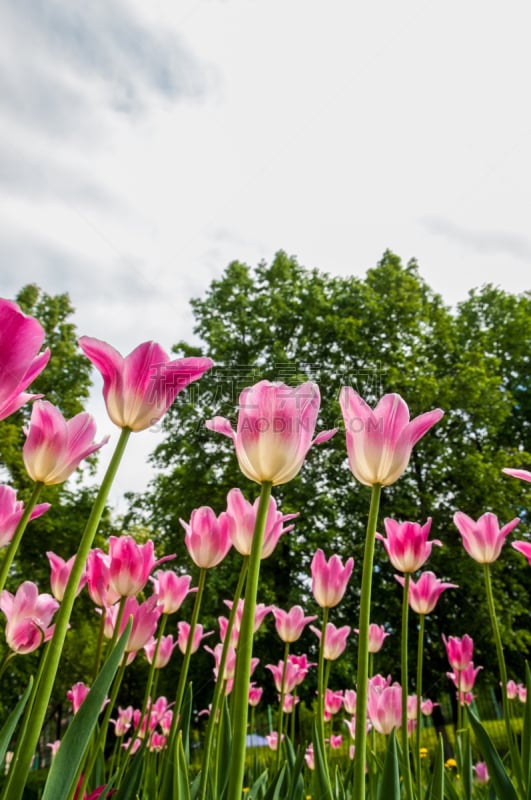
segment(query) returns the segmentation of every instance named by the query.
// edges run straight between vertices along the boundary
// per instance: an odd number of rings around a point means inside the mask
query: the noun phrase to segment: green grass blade
[[[427,792],[426,800],[443,800],[444,796],[445,775],[444,770],[444,745],[441,734],[439,735],[435,758],[433,766],[432,776],[428,793]]]
[[[487,765],[492,782],[499,797],[505,800],[519,800],[516,791],[506,771],[502,761],[483,726],[473,712],[469,708],[468,712],[469,720],[475,736],[477,745]]]
[[[400,800],[401,792],[400,776],[396,738],[394,731],[388,737],[386,752],[377,796],[378,800]]]
[[[12,737],[18,722],[23,712],[32,689],[33,681],[33,677],[31,677],[24,693],[13,710],[9,715],[0,732],[0,767],[3,765],[4,759]]]

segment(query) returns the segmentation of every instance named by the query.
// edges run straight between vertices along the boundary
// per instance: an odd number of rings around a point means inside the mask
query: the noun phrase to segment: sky
[[[193,340],[190,298],[201,296],[234,258],[253,266],[282,249],[305,266],[338,275],[364,276],[388,247],[404,259],[417,258],[422,276],[451,306],[464,299],[470,289],[490,282],[514,293],[530,289],[531,241],[531,106],[528,99],[531,64],[527,2],[449,1],[443,4],[411,0],[358,3],[349,0],[45,0],[3,0],[0,9],[0,296],[13,297],[29,281],[48,293],[69,292],[79,333],[104,339],[126,354],[142,341],[156,339],[167,351],[179,339]],[[124,489],[142,490],[150,474],[144,459],[157,441],[157,432],[145,432],[131,445],[130,462],[112,495],[119,509]],[[103,433],[117,434],[105,417],[98,376],[90,406]]]

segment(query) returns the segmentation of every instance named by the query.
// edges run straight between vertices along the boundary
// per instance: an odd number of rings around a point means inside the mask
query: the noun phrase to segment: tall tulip
[[[10,543],[17,527],[24,513],[24,505],[23,501],[17,499],[17,493],[13,488],[7,485],[0,485],[0,547],[4,547]],[[50,503],[42,503],[34,506],[30,513],[30,520],[37,518],[46,512],[50,507]]]
[[[239,489],[234,488],[227,494],[227,513],[235,520],[235,526],[232,535],[232,541],[235,548],[239,553],[245,556],[250,555],[259,503],[258,497],[253,504],[247,501]],[[292,530],[295,525],[283,526],[284,523],[299,516],[298,513],[284,515],[277,509],[276,500],[272,496],[269,501],[261,555],[262,559],[269,557],[272,553],[281,535]]]
[[[204,506],[192,511],[190,522],[180,521],[185,530],[185,544],[192,559],[196,565],[203,569],[209,569],[219,564],[225,557],[232,546],[231,533],[235,526],[234,519],[226,512],[222,512],[218,518],[212,508]]]
[[[454,522],[462,537],[463,545],[468,554],[479,563],[486,564],[492,563],[498,559],[506,537],[516,526],[521,520],[517,517],[500,528],[497,516],[490,512],[485,513],[476,521],[461,511],[454,513]]]
[[[319,548],[314,555],[311,563],[312,581],[312,590],[315,600],[321,608],[332,608],[340,603],[345,593],[354,565],[354,559],[350,556],[344,566],[339,555],[333,554],[327,562],[323,551]]]
[[[25,581],[18,588],[15,595],[4,589],[0,594],[0,609],[5,614],[7,621],[5,632],[6,642],[10,649],[19,654],[27,654],[39,647],[42,642],[50,639],[53,634],[53,626],[50,626],[52,619],[60,604],[48,593],[39,594],[37,586],[33,582]]]
[[[392,565],[396,569],[405,573],[413,573],[422,567],[431,553],[433,544],[442,545],[441,540],[428,540],[431,524],[431,518],[423,525],[412,522],[398,522],[387,517],[384,521],[387,539],[377,532],[376,537],[382,541]]]

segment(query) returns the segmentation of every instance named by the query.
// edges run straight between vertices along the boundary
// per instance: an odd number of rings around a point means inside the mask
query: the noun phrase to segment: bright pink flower
[[[295,707],[300,701],[299,697],[289,693],[284,695],[283,702],[283,712],[287,714],[293,713]]]
[[[158,570],[151,579],[154,587],[154,592],[157,596],[157,602],[162,608],[163,614],[170,614],[176,612],[181,606],[188,594],[193,592],[197,592],[197,587],[190,588],[191,578],[189,575],[178,576],[174,571],[168,570]]]
[[[444,412],[439,409],[424,413],[410,421],[408,406],[398,394],[386,394],[379,402],[374,410],[350,387],[342,387],[339,400],[346,430],[346,442],[350,468],[355,478],[363,484],[371,486],[378,484],[384,486],[394,484],[407,468],[413,447],[432,426],[442,418]]]
[[[382,541],[393,567],[401,572],[408,573],[415,572],[423,566],[431,553],[433,544],[443,546],[439,540],[428,541],[431,524],[431,518],[423,525],[412,522],[398,522],[387,517],[384,521],[387,539],[383,537],[380,533],[376,533],[376,537]]]
[[[349,689],[344,691],[343,702],[344,708],[346,713],[353,716],[356,712],[356,699],[357,695],[355,690]]]
[[[229,646],[228,652],[225,664],[225,669],[222,678],[223,681],[233,680],[236,666],[236,652],[235,647]],[[223,643],[218,643],[212,650],[209,646],[204,646],[205,650],[213,655],[215,663],[214,668],[214,673],[216,680],[218,679],[219,669],[223,647]],[[255,662],[256,667],[256,659]]]
[[[455,512],[453,520],[462,537],[464,549],[475,560],[480,563],[493,563],[499,556],[506,537],[516,526],[521,520],[517,517],[512,520],[500,529],[497,516],[490,512],[483,514],[476,522],[463,512]]]
[[[154,665],[156,669],[164,668],[169,662],[174,649],[178,643],[173,641],[173,635],[161,636],[161,638]],[[153,637],[149,642],[144,645],[144,652],[149,663],[152,665],[157,643],[157,640]]]
[[[439,705],[438,703],[434,703],[430,698],[425,700],[421,701],[421,712],[426,716],[431,716],[433,712],[434,707]]]
[[[509,680],[506,685],[506,695],[509,700],[516,699],[518,695],[518,686],[514,680]]]
[[[416,583],[410,579],[408,599],[410,606],[414,612],[420,615],[427,615],[433,611],[442,592],[449,588],[458,588],[456,584],[446,583],[437,578],[433,572],[429,571],[422,573]],[[405,580],[402,576],[395,575],[395,578],[403,588]]]
[[[79,344],[84,353],[102,374],[104,384],[103,392],[109,418],[120,428],[128,428],[133,431],[142,431],[158,422],[174,401],[178,393],[192,382],[199,379],[214,364],[210,358],[184,358],[170,361],[169,357],[159,345],[153,342],[144,342],[124,358],[111,345],[97,339],[84,336],[79,339]]]
[[[339,555],[332,555],[327,563],[323,550],[318,549],[314,555],[311,563],[312,581],[312,590],[315,600],[321,608],[331,608],[339,604],[343,597],[354,566],[354,559],[350,556],[344,567]]]
[[[265,736],[266,739],[271,750],[276,751],[278,748],[278,732],[274,731]],[[281,735],[281,742],[284,738],[284,734]]]
[[[306,677],[311,667],[316,666],[316,662],[309,662],[305,654],[300,655],[290,654],[287,660],[297,667],[296,678],[296,686],[300,685]]]
[[[388,734],[401,726],[402,700],[402,691],[400,685],[396,683],[390,686],[383,688],[378,688],[369,682],[368,691],[368,697],[367,710],[368,716],[375,730],[382,734]]]
[[[258,483],[269,481],[274,485],[283,484],[293,479],[300,470],[309,448],[314,444],[328,440],[336,431],[325,431],[312,439],[320,407],[320,395],[318,385],[308,381],[296,387],[264,380],[243,390],[239,399],[239,410],[236,433],[232,428],[229,420],[221,417],[215,417],[206,423],[208,428],[230,437],[233,441],[240,468],[249,479]]]
[[[258,687],[251,683],[249,687],[249,706],[256,707],[259,703],[262,697],[263,693],[263,687]]]
[[[470,692],[474,687],[477,675],[483,667],[479,666],[475,668],[473,662],[471,662],[462,670],[456,670],[453,672],[447,672],[447,676],[462,693]]]
[[[528,562],[531,566],[531,542],[521,541],[515,541],[510,544],[514,549],[521,553],[528,559]]]
[[[63,600],[64,594],[75,560],[75,555],[65,562],[62,558],[51,551],[47,551],[47,555],[51,569],[50,581],[52,594],[60,603]],[[87,581],[87,577],[84,572],[78,584],[77,593],[78,595]]]
[[[7,646],[17,654],[26,654],[32,652],[44,642],[49,640],[53,634],[54,626],[50,626],[53,616],[59,607],[59,603],[50,595],[45,593],[39,595],[37,586],[29,580],[19,586],[15,595],[4,589],[0,594],[0,610],[5,614],[7,621],[5,629],[5,635]]]
[[[391,674],[385,677],[379,673],[376,674],[368,679],[368,684],[372,686],[377,690],[382,690],[388,686],[390,686],[392,681]]]
[[[130,704],[127,708],[118,707],[118,718],[110,721],[114,723],[114,730],[115,736],[119,737],[124,736],[129,729],[133,718],[133,708]]]
[[[330,738],[330,744],[331,748],[335,749],[339,749],[341,747],[342,743],[342,736],[340,735],[331,735]]]
[[[106,607],[111,606],[120,599],[119,593],[111,586],[110,577],[110,557],[98,548],[94,548],[89,553],[85,570],[87,578],[87,586],[89,594],[94,604],[100,607]]]
[[[23,447],[23,459],[27,473],[33,481],[51,485],[62,483],[76,470],[81,461],[96,451],[106,443],[109,437],[105,437],[99,444],[93,442],[97,424],[89,413],[82,412],[67,421],[56,407],[47,401],[37,400],[33,405],[29,427],[25,427],[26,440]]]
[[[343,691],[332,691],[331,689],[327,688],[325,692],[324,705],[325,715],[329,715],[329,718],[337,714],[341,710],[343,703]]]
[[[273,606],[267,606],[262,603],[257,603],[255,609],[253,628],[253,632],[256,633],[260,627],[266,615],[272,610]],[[237,629],[239,631],[243,614],[244,604],[244,600],[240,599],[238,602],[234,625]],[[233,604],[231,600],[225,600],[224,602],[231,610]]]
[[[350,626],[345,626],[338,628],[332,623],[328,622],[326,627],[323,656],[325,660],[333,661],[340,657],[346,648],[347,640],[351,630]],[[311,625],[310,628],[321,641],[322,632]]]
[[[109,558],[110,585],[121,597],[134,596],[144,588],[154,567],[167,560],[174,558],[174,555],[166,556],[156,561],[154,554],[154,545],[152,540],[148,540],[145,544],[137,544],[131,536],[125,535],[119,537],[111,536],[109,540]]]
[[[300,683],[300,669],[298,665],[288,659],[286,663],[285,674],[284,673],[284,661],[280,660],[277,666],[267,663],[266,668],[270,670],[273,676],[276,690],[280,695],[283,691],[290,694]],[[284,675],[284,686],[282,686],[282,679]]]
[[[203,506],[192,511],[190,522],[180,521],[185,530],[185,544],[192,559],[199,568],[213,568],[224,559],[232,544],[231,537],[235,524],[233,518],[224,511],[217,518],[211,507]]]
[[[5,299],[0,299],[0,420],[5,419],[27,402],[43,396],[29,394],[24,391],[44,369],[50,357],[50,352],[48,348],[43,352],[38,354],[43,342],[45,333],[40,323],[34,318],[23,314],[17,304]]]
[[[476,778],[478,782],[483,785],[487,784],[490,778],[487,766],[485,762],[477,762],[473,767],[476,774]]]
[[[277,607],[272,607],[272,612],[274,616],[276,630],[281,640],[286,643],[291,643],[297,641],[301,636],[305,626],[316,619],[316,615],[308,616],[304,616],[304,612],[301,606],[295,605],[287,612]]]
[[[135,653],[146,645],[154,635],[157,624],[162,612],[158,605],[156,596],[151,596],[140,605],[135,597],[126,597],[123,616],[119,629],[119,636],[123,633],[131,615],[133,619],[132,628],[125,649],[125,653]],[[106,609],[106,618],[108,623],[105,635],[113,634],[118,614],[118,604]]]
[[[373,623],[369,624],[368,641],[368,652],[374,654],[378,653],[382,648],[385,638],[390,634],[385,631],[384,626]],[[355,633],[359,634],[359,630],[355,628]]]
[[[82,800],[98,800],[102,800],[103,796],[103,792],[106,790],[107,782],[93,790],[90,794],[84,793]],[[81,800],[79,796],[79,792],[83,781],[83,776],[82,774],[78,781],[78,785],[74,793],[73,800]],[[118,790],[114,789],[105,794],[105,798],[109,798]]]
[[[13,488],[7,485],[0,485],[0,547],[8,545],[11,541],[18,524],[24,512],[24,505],[23,501],[17,501],[17,493]],[[30,520],[37,518],[46,512],[50,507],[49,503],[35,505],[30,516]]]
[[[72,705],[73,714],[76,714],[89,692],[89,687],[81,681],[76,683],[67,691],[66,696]]]
[[[304,756],[306,764],[310,770],[314,770],[315,768],[314,751],[312,742],[307,747],[305,752],[305,756]]]
[[[252,504],[245,499],[241,491],[236,488],[230,491],[227,496],[227,511],[234,519],[236,524],[232,534],[232,542],[236,550],[244,556],[250,555],[254,533],[256,518],[259,502],[259,498]],[[292,530],[294,525],[283,527],[283,523],[297,517],[298,513],[283,515],[277,508],[275,499],[271,497],[269,503],[262,546],[261,559],[267,558],[274,550],[281,535]]]
[[[442,638],[445,645],[448,660],[450,665],[454,670],[459,671],[465,669],[472,660],[473,656],[473,639],[466,633],[462,638],[451,636],[447,638],[443,633]]]
[[[524,470],[520,469],[514,469],[504,468],[502,471],[506,474],[520,479],[531,483],[531,471]]]
[[[229,621],[227,617],[220,616],[218,619],[220,639],[221,643],[225,641]],[[239,636],[239,630],[235,623],[231,630],[230,643],[232,646],[237,647]]]
[[[185,621],[180,621],[178,624],[178,639],[177,641],[180,651],[185,654],[188,644],[190,633],[190,624]],[[211,635],[212,631],[208,632],[203,632],[203,626],[198,623],[194,629],[191,653],[195,653],[198,649],[203,638]]]

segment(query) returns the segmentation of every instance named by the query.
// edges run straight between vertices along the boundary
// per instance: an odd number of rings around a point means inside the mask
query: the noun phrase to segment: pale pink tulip
[[[271,750],[276,751],[278,748],[278,732],[274,731],[265,736],[266,739]],[[284,734],[281,735],[281,742],[284,738]]]
[[[48,742],[46,746],[50,748],[52,761],[54,761],[53,760],[57,754],[61,742],[60,740],[56,740],[53,742]]]
[[[513,469],[505,468],[501,471],[510,476],[515,477],[528,482],[531,482],[531,471],[520,469]]]
[[[416,613],[420,615],[427,615],[433,611],[442,592],[450,588],[459,588],[454,584],[444,582],[437,578],[433,572],[429,571],[422,573],[417,581],[410,580],[408,598],[411,609]],[[401,576],[395,575],[395,578],[403,588],[405,579]]]
[[[354,566],[354,559],[350,556],[344,567],[339,555],[332,555],[327,563],[323,550],[318,549],[314,555],[311,563],[312,581],[312,590],[315,600],[321,608],[332,608],[339,604],[343,598]]]
[[[316,619],[316,615],[309,616],[305,616],[301,606],[295,605],[287,612],[277,607],[272,607],[272,612],[274,616],[276,630],[281,640],[286,643],[292,643],[298,640],[302,634],[305,626]]]
[[[151,579],[153,583],[154,591],[157,597],[157,602],[162,608],[163,614],[170,614],[179,610],[182,604],[189,593],[197,592],[197,587],[190,588],[191,578],[189,575],[178,575],[174,571],[168,570],[158,570]]]
[[[487,784],[489,782],[490,778],[487,766],[485,762],[478,762],[472,767],[476,774],[476,778],[478,782],[483,785]]]
[[[522,684],[518,684],[518,697],[520,701],[521,702],[525,704],[527,699],[527,688]]]
[[[421,712],[426,716],[431,716],[435,707],[439,705],[438,703],[434,703],[431,699],[421,700]]]
[[[227,418],[215,417],[206,423],[207,427],[232,439],[240,468],[249,479],[258,483],[270,482],[274,485],[283,484],[293,479],[300,470],[309,448],[314,444],[326,441],[334,435],[335,430],[325,431],[313,438],[320,405],[320,395],[318,385],[309,381],[296,387],[291,387],[281,383],[274,383],[264,380],[243,390],[239,399],[239,410],[236,433]]]
[[[173,642],[173,636],[171,635],[162,636],[160,640],[160,644],[157,651],[157,645],[157,641],[154,637],[144,645],[144,651],[147,661],[151,664],[154,662],[154,668],[159,669],[164,668],[169,662],[173,652],[178,643],[177,641]],[[155,662],[154,659],[156,650],[156,655]]]
[[[174,558],[174,555],[166,556],[158,560],[155,559],[153,541],[149,540],[143,544],[137,544],[131,536],[126,535],[118,537],[111,536],[109,540],[109,568],[111,588],[122,597],[134,596],[144,588],[153,569],[161,563]]]
[[[286,663],[285,671],[284,675],[284,663],[281,659],[276,666],[272,664],[267,664],[266,668],[270,670],[273,676],[276,690],[279,694],[283,691],[290,694],[300,683],[300,669],[298,665],[288,659]],[[282,686],[282,679],[284,677],[284,686]]]
[[[199,568],[212,568],[219,564],[226,556],[232,545],[231,537],[235,524],[233,518],[224,511],[217,517],[211,507],[203,506],[192,511],[190,522],[180,521],[185,530],[185,544],[192,559]]]
[[[135,597],[130,596],[125,599],[124,612],[118,632],[120,636],[126,628],[129,618],[133,617],[132,628],[125,649],[125,653],[135,653],[146,645],[154,635],[157,624],[162,612],[158,605],[156,596],[149,597],[146,601],[139,603]],[[106,617],[107,621],[106,636],[113,635],[118,615],[118,604],[106,609]]]
[[[52,594],[60,603],[63,600],[64,594],[75,560],[75,555],[65,562],[62,558],[51,551],[47,551],[47,555],[51,569],[50,581]],[[78,584],[77,593],[78,595],[88,580],[85,572],[84,572]]]
[[[245,499],[241,491],[236,488],[230,491],[227,496],[227,511],[235,521],[235,527],[232,534],[232,544],[241,555],[250,556],[259,502],[259,498],[252,504]],[[283,515],[277,508],[275,499],[270,497],[264,533],[261,555],[262,560],[269,557],[274,550],[281,535],[292,530],[295,525],[283,526],[283,523],[297,517],[298,513]]]
[[[67,421],[56,407],[47,401],[38,400],[33,404],[29,427],[24,428],[26,439],[22,451],[24,463],[27,473],[33,481],[51,485],[62,483],[67,480],[83,460],[96,451],[107,442],[109,437],[105,437],[99,444],[93,442],[97,424],[89,413],[82,412]]]
[[[376,533],[376,537],[382,541],[393,567],[401,572],[408,573],[415,572],[423,566],[431,553],[433,544],[443,546],[439,540],[428,541],[431,524],[431,518],[429,518],[424,525],[412,522],[404,522],[400,523],[387,517],[384,521],[387,538],[383,537],[380,533]]]
[[[79,681],[72,686],[67,692],[66,695],[67,699],[71,702],[73,714],[75,715],[86,698],[90,689],[84,682]]]
[[[133,431],[142,431],[158,422],[174,401],[178,393],[192,382],[197,380],[214,365],[210,358],[182,358],[171,361],[161,346],[153,342],[146,342],[140,345],[127,356],[123,358],[111,345],[97,339],[84,336],[79,339],[79,344],[84,353],[100,372],[104,381],[103,392],[109,418],[120,428],[127,428]]]
[[[514,680],[509,680],[506,685],[506,697],[510,700],[516,699],[518,695],[518,686]]]
[[[345,650],[348,636],[351,630],[350,626],[344,626],[337,628],[334,624],[329,622],[326,627],[324,642],[324,647],[323,654],[325,660],[333,661],[340,657]],[[313,626],[310,626],[310,628],[321,641],[322,632]]]
[[[180,621],[177,626],[178,630],[178,637],[177,642],[180,650],[184,655],[187,648],[190,635],[190,624],[185,621]],[[203,627],[199,622],[194,629],[191,649],[191,653],[195,653],[198,649],[202,640],[207,636],[211,635],[212,631],[208,632],[203,632]]]
[[[37,586],[29,581],[25,581],[18,588],[15,595],[4,589],[0,594],[0,610],[5,614],[7,621],[5,629],[5,635],[7,646],[17,654],[25,654],[30,653],[52,637],[54,628],[50,623],[60,604],[50,595],[45,593],[39,595]]]
[[[454,514],[454,522],[462,537],[464,548],[471,557],[479,563],[493,563],[499,556],[506,537],[516,526],[521,520],[517,517],[512,520],[500,529],[497,516],[490,512],[485,513],[476,522],[464,513],[459,511]]]
[[[377,732],[383,734],[390,734],[393,730],[400,728],[401,724],[402,704],[402,690],[399,684],[395,683],[380,689],[369,682],[368,691],[367,713],[372,725]]]
[[[300,698],[291,694],[285,694],[283,700],[283,712],[287,714],[291,714],[294,710],[296,705],[300,702]]]
[[[17,500],[17,493],[13,488],[7,485],[0,485],[0,547],[4,547],[10,543],[19,522],[24,512],[24,502]],[[49,503],[35,505],[30,515],[30,520],[37,518],[46,512],[50,507]]]
[[[5,419],[27,402],[43,396],[28,394],[25,390],[44,369],[50,357],[49,348],[39,354],[45,335],[44,329],[36,319],[24,314],[16,303],[5,299],[0,299],[0,420]]]
[[[325,691],[324,706],[325,714],[328,714],[330,718],[340,712],[343,705],[343,691],[334,691],[328,688]]]
[[[445,645],[448,660],[450,665],[454,670],[459,671],[465,669],[472,660],[473,656],[473,639],[466,633],[462,638],[451,636],[447,638],[443,633],[442,638]]]
[[[273,607],[262,603],[256,604],[253,625],[253,632],[256,633],[259,629],[266,615],[271,611]],[[234,626],[239,631],[241,623],[245,601],[241,598],[238,602]],[[225,600],[224,602],[231,610],[233,604],[231,600]]]
[[[307,747],[305,753],[305,762],[308,768],[313,771],[315,768],[315,764],[313,744],[311,742]]]
[[[345,424],[347,449],[350,468],[355,478],[363,484],[388,486],[395,483],[407,468],[413,447],[432,426],[442,418],[443,412],[440,408],[424,413],[410,421],[408,406],[399,394],[388,394],[382,397],[374,410],[350,387],[342,387],[339,400]]]
[[[356,712],[356,699],[357,695],[355,690],[349,689],[344,691],[343,702],[344,708],[346,713],[352,716],[354,716]]]
[[[263,693],[263,688],[255,686],[252,682],[249,687],[249,706],[256,707],[259,703],[262,697]]]
[[[124,736],[131,726],[133,715],[133,708],[130,704],[127,708],[118,707],[118,719],[109,721],[114,722],[114,730],[115,736],[120,737]]]
[[[310,668],[316,666],[316,662],[309,662],[307,656],[304,654],[298,655],[290,654],[287,660],[298,668],[297,669],[295,681],[297,686],[303,682],[307,675]]]
[[[385,627],[372,622],[369,626],[368,637],[368,652],[372,654],[378,653],[382,648],[385,638],[390,634],[385,631]],[[355,633],[359,635],[359,630],[355,628]]]

